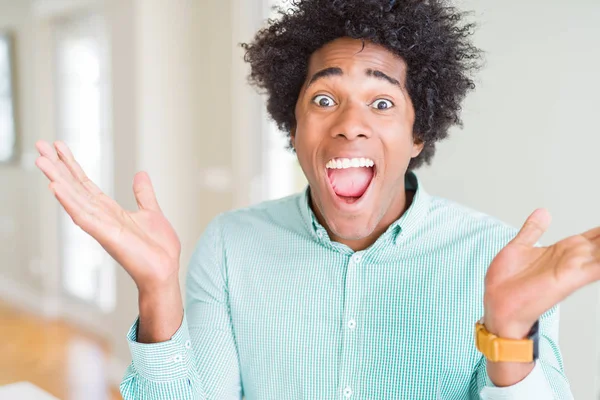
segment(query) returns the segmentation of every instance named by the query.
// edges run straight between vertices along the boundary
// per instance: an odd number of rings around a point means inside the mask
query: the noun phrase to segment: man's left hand
[[[489,267],[485,280],[484,311],[484,323],[488,331],[502,338],[511,339],[522,339],[526,337],[534,323],[544,313],[579,289],[593,282],[600,280],[600,226],[581,234],[572,236],[547,247],[534,247],[551,223],[551,217],[546,209],[537,209],[527,220],[518,234],[494,259]]]

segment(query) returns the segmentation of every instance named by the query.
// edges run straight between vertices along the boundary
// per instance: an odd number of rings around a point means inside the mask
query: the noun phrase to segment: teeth
[[[369,167],[373,167],[374,163],[371,159],[365,158],[354,158],[350,159],[346,158],[340,158],[338,159],[332,159],[326,164],[326,168],[331,169],[345,169],[350,168]]]

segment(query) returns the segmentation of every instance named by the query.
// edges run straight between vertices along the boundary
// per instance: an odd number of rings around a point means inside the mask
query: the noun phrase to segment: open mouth
[[[370,158],[336,158],[329,161],[326,165],[327,173],[329,181],[335,195],[341,200],[348,204],[354,204],[363,197],[367,191],[375,175],[375,164]]]

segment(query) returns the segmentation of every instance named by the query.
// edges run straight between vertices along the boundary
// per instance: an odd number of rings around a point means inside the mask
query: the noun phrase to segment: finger
[[[49,184],[49,188],[54,195],[65,210],[74,221],[81,219],[77,216],[81,213],[82,205],[77,199],[74,192],[70,189],[64,183],[58,182],[52,182]]]
[[[59,171],[55,164],[52,163],[46,156],[41,156],[36,159],[35,164],[45,175],[51,182],[55,182],[62,181],[62,178]]]
[[[45,156],[40,156],[35,163],[38,168],[45,174],[47,178],[53,182],[63,183],[72,187],[72,189],[91,201],[92,197],[91,193],[87,192],[79,182],[75,181],[75,179],[60,160],[54,162]]]
[[[548,228],[551,222],[551,217],[549,213],[546,209],[537,209],[530,215],[521,229],[514,239],[513,238],[512,243],[528,246],[534,246],[539,241],[543,234]]]
[[[47,157],[50,160],[54,162],[58,160],[58,156],[55,150],[54,149],[51,145],[44,141],[40,140],[40,141],[36,142],[35,146],[41,156]]]
[[[76,225],[81,226],[82,222],[84,219],[84,215],[87,211],[86,202],[83,198],[68,185],[63,182],[51,182],[49,187],[59,202]]]
[[[55,188],[60,188],[64,199],[69,202],[68,204],[69,208],[68,212],[72,218],[77,214],[90,213],[97,207],[94,203],[94,198],[89,195],[89,193],[83,193],[75,188],[70,182],[65,181],[64,177],[59,171],[56,165],[44,156],[40,156],[36,161],[36,164],[48,178],[51,182],[50,187],[56,197]],[[65,205],[61,202],[64,208]]]
[[[89,234],[98,240],[103,238],[100,236],[105,236],[106,232],[102,232],[110,225],[111,219],[109,215],[75,191],[71,186],[61,182],[54,182],[49,185],[52,192],[76,225]]]
[[[54,167],[53,175],[52,173],[53,178],[48,178],[55,181],[68,179],[72,177],[69,171],[65,167],[61,168],[62,161],[59,158],[57,153],[54,148],[47,143],[43,141],[39,141],[35,144],[41,157],[47,159]],[[48,166],[45,162],[44,165]],[[35,165],[38,165],[37,161]]]
[[[74,182],[74,177],[69,173],[61,172],[60,165],[64,170],[66,167],[62,161],[53,162],[48,158],[43,155],[36,160],[35,164],[46,176],[51,182],[61,183],[68,187],[70,187],[72,192],[79,194],[78,198],[80,205],[79,207],[91,210],[100,207],[115,213],[122,211],[122,208],[112,199],[102,193],[98,195],[93,195],[84,188],[80,183]],[[65,174],[69,176],[65,179]]]
[[[582,236],[583,236],[589,240],[592,241],[600,240],[600,227],[596,227],[582,234]]]
[[[60,159],[56,149],[46,142],[44,141],[36,141],[36,147],[41,156],[46,158],[55,166],[55,170],[43,171],[50,180],[58,182],[62,181],[71,185],[73,189],[87,197],[91,197],[91,194],[73,174],[64,162]],[[52,178],[50,178],[46,172],[52,172]],[[39,167],[38,162],[35,163]],[[47,168],[49,168],[45,163]]]
[[[140,209],[143,209],[157,211],[161,212],[150,178],[146,172],[139,172],[134,176],[133,189],[136,200],[138,205]]]
[[[57,141],[54,145],[59,158],[64,164],[68,170],[77,181],[89,192],[94,195],[100,194],[102,192],[87,176],[79,164],[75,159],[72,153],[66,144],[61,141]]]

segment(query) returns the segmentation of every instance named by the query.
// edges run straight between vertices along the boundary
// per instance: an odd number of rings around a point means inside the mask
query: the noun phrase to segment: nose
[[[335,122],[331,127],[331,135],[335,138],[344,138],[348,140],[354,140],[358,138],[368,138],[372,136],[372,132],[369,126],[367,112],[360,105],[352,104],[348,104],[339,110],[336,116]]]

